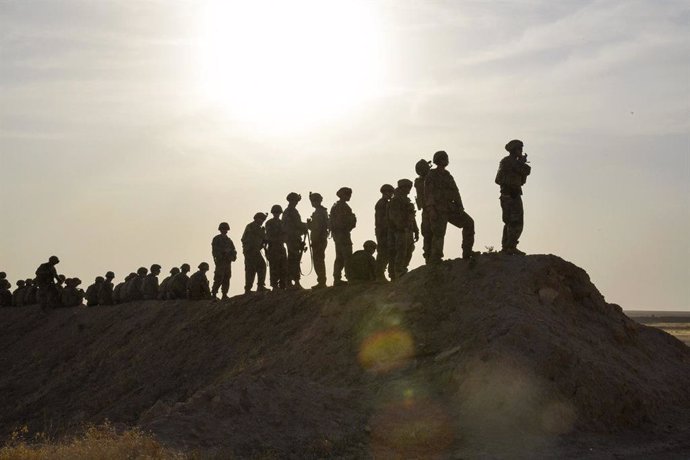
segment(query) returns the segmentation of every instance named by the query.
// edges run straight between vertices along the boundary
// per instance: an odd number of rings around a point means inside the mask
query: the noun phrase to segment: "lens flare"
[[[420,459],[444,457],[454,440],[454,431],[451,420],[439,404],[427,398],[416,399],[412,396],[405,395],[403,400],[386,406],[372,417],[370,424],[372,428],[371,447],[372,458],[416,458]]]
[[[358,356],[359,363],[365,369],[374,373],[384,373],[405,367],[414,353],[414,347],[413,340],[409,333],[397,326],[378,331],[368,337],[362,342]]]

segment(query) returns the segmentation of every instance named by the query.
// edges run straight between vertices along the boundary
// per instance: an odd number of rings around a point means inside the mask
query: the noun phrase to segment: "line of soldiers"
[[[352,189],[343,186],[336,193],[338,199],[328,212],[319,193],[308,193],[313,213],[304,223],[297,208],[302,196],[292,191],[286,198],[286,209],[277,204],[270,209],[273,218],[259,211],[245,228],[241,238],[245,270],[245,293],[250,293],[256,279],[258,293],[266,290],[267,259],[270,270],[270,285],[272,289],[301,289],[301,260],[304,253],[310,250],[317,283],[312,289],[326,288],[325,251],[330,237],[334,241],[333,286],[372,281],[387,282],[386,273],[392,282],[406,274],[417,240],[423,238],[423,256],[426,264],[438,264],[442,262],[446,230],[449,223],[462,229],[462,258],[472,260],[477,253],[473,251],[475,229],[472,217],[466,212],[455,180],[447,169],[450,159],[445,151],[436,151],[431,162],[422,159],[414,166],[418,176],[415,180],[399,179],[396,187],[386,183],[380,188],[381,196],[374,208],[376,242],[367,240],[362,249],[353,253],[352,230],[356,227],[357,219],[348,203],[352,196]],[[237,258],[236,247],[228,235],[230,225],[222,221],[211,244],[215,269],[211,288],[206,276],[209,266],[206,262],[200,263],[198,272],[188,276],[191,267],[187,264],[171,269],[170,275],[158,284],[161,267],[155,263],[149,271],[144,267],[128,275],[123,282],[113,287],[114,274],[110,272],[96,280],[85,292],[78,287],[82,282],[77,278],[66,279],[54,270],[59,258],[53,256],[38,268],[34,280],[18,281],[15,293],[9,293],[10,284],[4,277],[0,278],[0,306],[36,304],[47,306],[75,306],[86,300],[87,306],[112,304],[138,300],[199,299],[216,298],[219,290],[225,300],[229,290],[232,264]],[[500,201],[503,221],[502,252],[511,255],[525,255],[517,247],[523,229],[524,215],[522,200],[522,187],[531,171],[522,141],[515,139],[505,145],[508,155],[501,159],[495,181],[500,187]],[[416,222],[416,210],[421,210],[421,231]],[[414,205],[409,196],[413,187],[416,193]]]
[[[38,304],[45,308],[72,307],[85,304],[89,307],[99,305],[111,305],[141,300],[169,300],[180,299],[199,300],[212,298],[206,273],[209,269],[209,264],[203,261],[198,267],[198,271],[189,276],[190,266],[184,262],[179,268],[174,267],[170,270],[170,274],[159,283],[158,279],[161,269],[160,265],[154,264],[148,269],[141,267],[135,272],[130,273],[121,283],[114,285],[115,274],[110,270],[103,276],[96,277],[94,282],[85,291],[79,287],[82,282],[79,278],[67,278],[63,275],[58,275],[55,266],[60,262],[58,257],[52,255],[47,262],[40,265],[36,271],[36,278],[17,281],[17,288],[11,293],[11,284],[6,279],[4,272],[0,274],[0,306],[4,307],[13,306],[17,307]]]
[[[301,289],[301,256],[310,248],[317,283],[312,289],[326,288],[325,252],[329,237],[334,241],[333,286],[348,284],[343,279],[343,272],[349,282],[376,281],[386,282],[386,270],[391,281],[406,274],[420,231],[416,219],[416,209],[409,196],[413,186],[416,192],[416,208],[422,212],[421,233],[423,240],[423,256],[427,264],[438,264],[442,261],[445,235],[449,223],[462,229],[462,259],[473,259],[477,253],[473,251],[474,239],[474,221],[465,209],[453,176],[448,172],[449,158],[445,150],[434,153],[432,162],[421,160],[414,166],[418,176],[413,183],[408,179],[400,179],[395,187],[385,183],[381,188],[381,197],[375,205],[375,228],[376,242],[368,240],[363,249],[353,254],[352,230],[356,227],[357,219],[348,203],[352,196],[352,189],[343,186],[336,192],[338,199],[328,212],[319,193],[309,193],[309,199],[314,211],[304,223],[297,208],[302,196],[293,191],[286,196],[287,206],[284,210],[279,204],[273,205],[270,211],[272,218],[267,220],[268,214],[257,213],[252,222],[247,225],[242,236],[242,243],[245,262],[245,293],[251,292],[256,277],[258,291],[265,291],[266,263],[262,254],[263,249],[270,269],[270,284],[273,289]],[[525,254],[516,248],[523,228],[522,187],[531,171],[521,140],[512,140],[504,147],[510,154],[501,160],[495,181],[500,187],[503,224],[502,252],[508,254]],[[236,249],[227,234],[230,225],[222,223],[212,245],[216,268],[212,293],[215,298],[220,285],[224,299],[227,295],[232,262],[236,260]]]

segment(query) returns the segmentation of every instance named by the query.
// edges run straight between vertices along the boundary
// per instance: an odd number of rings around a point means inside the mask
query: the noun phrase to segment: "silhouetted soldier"
[[[7,279],[3,278],[0,281],[0,307],[12,307],[12,300],[11,283]]]
[[[423,242],[423,256],[426,263],[431,252],[431,230],[430,221],[428,215],[424,208],[425,199],[424,196],[424,184],[429,171],[431,162],[423,159],[416,162],[415,169],[418,176],[415,180],[414,185],[416,193],[415,201],[417,206],[417,209],[422,211],[421,216],[421,231]]]
[[[236,260],[237,253],[233,242],[227,235],[230,228],[228,222],[222,222],[218,228],[220,234],[215,236],[212,241],[212,253],[215,265],[213,286],[211,294],[215,299],[220,288],[223,299],[228,299],[227,294],[229,290],[231,274],[231,263]]]
[[[394,187],[388,183],[380,187],[381,197],[377,202],[375,206],[375,232],[378,251],[376,256],[377,272],[377,279],[381,281],[387,281],[384,274],[387,266],[390,279],[394,278],[394,267],[389,264],[391,253],[391,243],[389,239],[388,218],[388,206],[394,192]]]
[[[158,276],[161,270],[161,266],[157,264],[153,264],[150,268],[150,272],[144,279],[142,285],[142,292],[144,300],[156,300],[158,297],[159,285],[158,280]]]
[[[318,289],[326,287],[326,276],[325,255],[329,234],[330,233],[328,211],[322,204],[323,198],[321,194],[310,192],[309,197],[311,204],[314,209],[310,219],[307,220],[307,226],[310,232],[311,247],[315,271],[317,276],[317,284],[311,287],[313,289]]]
[[[84,297],[84,291],[78,288],[79,284],[81,284],[81,280],[78,278],[70,278],[65,280],[66,285],[63,289],[61,293],[61,303],[63,307],[74,307],[82,305]]]
[[[467,259],[471,258],[476,254],[472,250],[474,242],[474,220],[465,212],[458,188],[452,176],[446,169],[449,163],[449,159],[446,151],[439,151],[434,154],[433,161],[437,167],[429,171],[425,181],[425,207],[428,213],[432,237],[431,252],[428,262],[434,264],[440,263],[443,258],[443,246],[448,223],[462,229],[463,240],[462,245],[462,258]]]
[[[392,240],[394,248],[394,254],[390,262],[395,267],[395,280],[408,272],[408,267],[414,248],[414,242],[418,240],[419,232],[415,217],[415,210],[414,206],[409,198],[409,194],[413,185],[412,181],[408,179],[402,179],[398,181],[398,186],[395,190],[394,195],[389,204],[389,235]]]
[[[126,287],[127,299],[129,301],[136,301],[143,300],[144,296],[143,289],[145,279],[148,273],[148,269],[144,267],[140,267],[137,271],[137,273],[135,277],[131,279],[129,283]]]
[[[253,221],[246,226],[241,239],[245,265],[245,293],[249,293],[254,283],[254,279],[257,278],[257,292],[268,291],[265,286],[266,268],[266,264],[261,252],[266,240],[266,233],[263,224],[268,214],[260,213],[254,214]]]
[[[189,277],[187,274],[191,268],[189,264],[183,263],[180,267],[180,271],[178,274],[174,275],[170,282],[168,298],[172,300],[177,299],[187,299],[187,286],[189,281]]]
[[[94,283],[87,287],[85,294],[86,305],[90,307],[95,306],[99,304],[98,299],[98,293],[103,284],[105,280],[103,276],[97,276]]]
[[[24,295],[24,305],[33,305],[37,303],[37,293],[38,289],[34,280],[32,279],[26,279],[25,281],[26,287],[26,291]]]
[[[2,271],[0,273],[0,280],[6,279],[7,275],[6,276],[6,272]]]
[[[179,273],[180,273],[180,269],[174,266],[170,271],[170,275],[163,279],[160,284],[159,288],[158,297],[159,300],[166,300],[170,298],[169,291],[170,293],[170,283],[173,277]]]
[[[281,206],[276,204],[271,209],[272,218],[267,221],[265,225],[267,242],[266,253],[270,268],[270,283],[273,290],[287,288],[287,256],[285,246],[285,241],[286,237],[280,217],[283,211]]]
[[[18,280],[16,283],[17,287],[12,294],[12,305],[16,307],[20,307],[24,305],[24,301],[26,290],[26,284],[25,280]]]
[[[98,299],[98,303],[101,305],[114,305],[113,292],[114,288],[112,280],[114,279],[115,275],[112,271],[108,271],[105,275],[104,281],[101,285],[97,295]]]
[[[301,258],[305,248],[305,244],[302,238],[307,234],[307,226],[301,219],[301,217],[296,207],[301,200],[301,196],[295,192],[291,192],[287,196],[288,205],[283,214],[282,220],[283,228],[285,233],[287,250],[287,271],[288,287],[302,289],[300,282],[301,276],[300,268]]]
[[[513,255],[524,255],[525,253],[517,249],[518,242],[523,230],[524,220],[524,214],[522,198],[522,187],[531,171],[531,167],[527,162],[527,154],[523,155],[523,142],[515,139],[507,143],[505,148],[510,154],[501,160],[495,181],[500,187],[500,200],[502,212],[502,220],[504,224],[502,239],[502,252]]]
[[[41,264],[36,271],[36,283],[38,288],[37,295],[37,299],[40,303],[42,308],[51,307],[56,307],[60,305],[59,290],[58,292],[57,283],[61,282],[54,266],[60,262],[57,256],[51,256],[48,262]]]
[[[377,245],[374,241],[368,240],[363,244],[363,249],[356,251],[351,255],[345,268],[346,275],[349,283],[356,284],[366,282],[371,282],[376,280],[376,261],[373,256],[374,253],[377,249]]]
[[[198,266],[199,270],[192,275],[189,279],[187,287],[187,296],[189,300],[204,300],[212,298],[212,294],[209,288],[209,282],[205,273],[209,270],[209,263],[203,262]]]
[[[351,232],[356,226],[356,217],[347,203],[351,198],[353,190],[347,187],[343,187],[338,190],[336,194],[339,199],[331,208],[329,219],[330,227],[335,246],[334,277],[334,286],[345,284],[341,279],[343,270],[352,252],[352,247]]]
[[[117,284],[114,289],[113,294],[113,299],[116,304],[124,303],[128,301],[128,296],[127,292],[132,280],[137,276],[135,272],[131,272],[130,274],[126,276],[123,282]]]

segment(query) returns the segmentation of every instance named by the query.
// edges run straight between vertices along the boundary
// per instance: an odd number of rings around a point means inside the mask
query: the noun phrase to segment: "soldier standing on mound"
[[[375,206],[375,232],[378,251],[376,257],[377,271],[377,280],[383,281],[387,281],[384,274],[387,266],[389,277],[392,279],[394,275],[394,268],[389,263],[391,254],[389,237],[388,220],[388,209],[390,200],[394,193],[394,187],[388,183],[380,187],[381,197],[377,202]]]
[[[215,266],[213,286],[211,292],[212,297],[216,298],[219,288],[221,289],[222,295],[222,299],[228,299],[227,292],[228,294],[231,275],[231,263],[236,260],[237,253],[233,242],[227,235],[230,228],[228,222],[222,222],[217,229],[221,232],[212,239],[212,253],[214,260]]]
[[[425,198],[425,207],[429,216],[431,235],[431,252],[428,262],[432,264],[442,263],[444,241],[448,223],[462,229],[463,240],[462,245],[462,259],[471,259],[477,254],[472,251],[474,241],[474,220],[465,212],[458,188],[452,176],[446,169],[449,163],[448,154],[444,151],[439,151],[434,154],[433,162],[437,167],[430,170],[425,180],[424,194]]]
[[[329,219],[330,227],[335,246],[334,277],[334,286],[347,284],[341,280],[343,270],[352,252],[352,247],[351,232],[356,226],[356,217],[347,202],[350,201],[352,194],[352,189],[348,187],[342,187],[336,193],[339,199],[331,208]]]
[[[389,235],[394,247],[394,255],[391,259],[390,263],[394,265],[394,278],[397,279],[407,273],[409,264],[414,248],[414,242],[418,240],[419,236],[419,232],[415,217],[415,210],[414,206],[409,198],[409,194],[413,185],[412,181],[408,179],[402,179],[398,181],[398,187],[395,191],[389,205]]]
[[[504,147],[510,154],[501,160],[495,181],[500,187],[500,201],[502,212],[502,220],[504,224],[502,240],[502,252],[511,255],[524,255],[525,253],[517,249],[518,242],[523,230],[524,220],[524,212],[522,200],[522,187],[531,171],[531,167],[527,162],[527,155],[523,153],[523,142],[514,138]]]
[[[267,215],[263,213],[255,213],[253,221],[246,226],[241,239],[243,250],[245,266],[245,293],[250,293],[256,276],[257,280],[257,292],[267,291],[265,286],[266,268],[266,264],[261,252],[266,240],[266,233],[263,224],[266,219]]]
[[[287,256],[285,248],[285,234],[280,217],[283,212],[282,207],[276,204],[271,209],[272,218],[267,221],[265,225],[267,245],[266,248],[266,254],[270,267],[270,283],[273,290],[284,289],[287,287]]]
[[[287,197],[288,205],[283,214],[282,222],[286,237],[287,253],[287,275],[289,287],[297,289],[302,289],[300,282],[301,275],[300,268],[301,258],[305,248],[302,238],[308,232],[306,224],[302,222],[301,217],[296,207],[302,196],[292,191]]]
[[[312,253],[314,262],[314,267],[317,277],[317,284],[312,287],[312,289],[318,289],[326,287],[326,277],[325,252],[327,245],[329,233],[328,211],[322,204],[323,197],[320,193],[310,193],[309,198],[314,210],[310,219],[307,220],[307,226],[310,232]]]
[[[414,186],[416,194],[415,200],[417,207],[417,209],[422,211],[421,230],[423,241],[423,255],[425,262],[427,261],[431,251],[431,232],[428,214],[424,208],[424,204],[425,200],[424,195],[424,184],[429,171],[431,162],[423,159],[416,162],[415,169],[418,175],[414,182]]]

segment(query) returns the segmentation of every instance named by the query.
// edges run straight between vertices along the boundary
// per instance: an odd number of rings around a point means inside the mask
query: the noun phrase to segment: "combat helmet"
[[[287,195],[286,200],[289,202],[297,202],[301,200],[301,195],[300,195],[295,192],[291,192]]]
[[[394,187],[390,184],[385,184],[381,186],[380,191],[382,193],[393,193],[394,191]]]
[[[348,187],[341,187],[336,193],[337,197],[342,199],[344,198],[352,195],[352,189]]]
[[[441,150],[436,152],[435,153],[433,157],[433,163],[437,165],[441,163],[443,163],[448,164],[449,160],[448,154],[445,151]]]
[[[521,147],[525,146],[524,145],[522,141],[518,139],[514,139],[510,141],[505,145],[505,150],[512,153],[514,149]]]
[[[371,240],[368,240],[364,242],[363,247],[365,250],[370,251],[375,251],[377,248],[377,243]]]
[[[412,181],[408,179],[401,179],[397,181],[398,188],[404,189],[411,190],[411,189],[413,185]]]
[[[230,227],[228,223],[226,222],[221,222],[218,227],[218,230],[221,231],[225,230],[228,231],[230,230]]]
[[[105,274],[105,278],[110,279],[116,278],[114,272],[110,271],[109,271]]]
[[[186,271],[186,272],[190,271],[191,268],[189,264],[185,263],[184,263],[180,266],[180,270],[182,271]]]
[[[54,264],[56,264],[60,262],[59,258],[58,257],[53,255],[54,256],[50,256],[49,261],[49,263]]]
[[[323,198],[321,194],[316,192],[312,193],[311,191],[309,194],[309,198],[311,202],[321,203],[323,200]]]
[[[281,206],[277,204],[276,204],[272,206],[270,212],[273,214],[279,213],[279,214],[283,212],[283,210]]]
[[[260,212],[259,212],[255,214],[253,218],[254,220],[258,219],[265,220],[267,216],[267,214]]]
[[[205,271],[209,270],[209,264],[205,262],[203,262],[198,265],[199,270]]]
[[[431,168],[431,164],[432,163],[427,160],[422,159],[417,162],[415,166],[415,170],[418,175],[422,176],[429,172]]]

